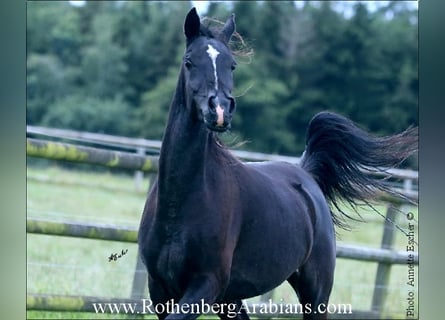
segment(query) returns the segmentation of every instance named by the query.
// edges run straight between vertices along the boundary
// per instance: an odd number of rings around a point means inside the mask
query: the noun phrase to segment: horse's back
[[[314,203],[318,209],[328,208],[326,200],[317,183],[312,176],[298,165],[285,162],[273,161],[269,161],[267,162],[250,162],[245,164],[246,170],[250,172],[251,180],[256,180],[257,183],[261,183],[261,187],[257,185],[257,187],[264,190],[268,190],[274,194],[279,196],[283,193],[287,195],[284,197],[280,197],[282,201],[286,201],[302,197],[308,201]]]

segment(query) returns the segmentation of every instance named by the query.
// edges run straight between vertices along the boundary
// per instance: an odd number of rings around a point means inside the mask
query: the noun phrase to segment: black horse
[[[417,136],[415,130],[409,130],[397,135],[381,138],[371,136],[344,117],[328,112],[319,113],[311,120],[307,133],[307,146],[300,166],[282,162],[242,163],[233,156],[216,137],[216,133],[229,129],[236,102],[231,94],[233,84],[232,73],[236,64],[228,45],[235,28],[234,16],[230,17],[220,30],[213,30],[202,25],[195,9],[191,9],[185,20],[186,48],[177,86],[170,108],[159,161],[159,175],[148,196],[139,230],[139,245],[142,258],[148,270],[150,296],[154,305],[166,307],[156,309],[159,319],[193,319],[206,309],[190,312],[189,306],[218,304],[221,308],[213,309],[222,318],[249,319],[241,300],[265,293],[287,280],[297,293],[304,312],[304,319],[327,318],[317,307],[328,303],[333,281],[336,253],[334,225],[342,223],[342,214],[332,212],[329,205],[338,208],[337,201],[342,199],[352,203],[368,199],[376,194],[378,189],[386,189],[381,181],[370,178],[362,169],[395,166],[417,149]],[[229,306],[236,306],[236,314],[228,312]]]

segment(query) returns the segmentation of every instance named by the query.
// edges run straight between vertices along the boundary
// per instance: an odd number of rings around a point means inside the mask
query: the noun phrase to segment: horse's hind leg
[[[335,248],[333,254],[324,252],[323,254],[318,254],[317,257],[312,256],[308,260],[305,265],[301,267],[298,271],[292,274],[287,280],[293,288],[297,294],[301,303],[303,312],[303,319],[307,320],[312,319],[327,319],[328,315],[326,310],[328,306],[329,297],[332,289],[335,264]]]

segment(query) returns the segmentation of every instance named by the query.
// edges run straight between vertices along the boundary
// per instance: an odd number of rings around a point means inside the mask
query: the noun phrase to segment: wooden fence
[[[85,132],[81,132],[72,130],[59,129],[31,126],[27,126],[27,136],[33,136],[46,137],[47,139],[68,140],[76,142],[76,146],[89,145],[99,145],[103,148],[113,148],[118,150],[122,150],[144,156],[147,155],[158,155],[161,145],[160,141],[137,138],[132,138]],[[403,180],[401,189],[411,198],[416,198],[417,194],[416,190],[418,179],[418,171],[410,170],[394,169],[392,168],[387,170],[384,169],[380,172],[370,172],[370,174],[380,177],[389,175],[393,178]],[[283,161],[298,164],[301,158],[272,154],[268,154],[238,150],[231,150],[234,155],[244,161]],[[67,147],[58,149],[60,157],[64,157],[68,161],[75,161],[73,151]],[[48,157],[57,160],[57,155],[42,150],[35,152],[34,156],[41,157]],[[87,159],[88,163],[110,166],[113,167],[113,162],[104,164]],[[117,152],[111,159],[122,153]],[[156,172],[157,168],[153,168],[152,172]],[[77,162],[84,162],[80,158]],[[142,169],[142,171],[151,171]]]
[[[64,130],[27,126],[27,136],[45,136],[48,140],[27,137],[27,156],[82,163],[86,163],[114,168],[119,168],[136,170],[136,181],[140,180],[143,172],[154,174],[158,169],[158,155],[161,142],[154,141]],[[397,251],[393,250],[395,215],[398,207],[405,203],[415,203],[418,197],[416,188],[418,180],[418,172],[410,170],[397,170],[386,170],[394,177],[404,182],[396,189],[406,197],[403,199],[387,196],[381,200],[392,204],[388,206],[380,249],[362,247],[353,245],[337,245],[337,257],[362,261],[377,262],[378,264],[371,310],[355,311],[353,315],[344,315],[345,318],[375,318],[381,313],[387,294],[386,290],[392,265],[402,264],[406,265],[408,260],[414,265],[418,265],[418,252]],[[37,219],[27,219],[27,232],[30,233],[127,242],[136,242],[138,229],[88,223],[59,222]],[[27,310],[93,311],[91,305],[92,301],[105,301],[110,302],[110,299],[94,297],[39,295],[28,293],[27,300]],[[132,293],[129,302],[142,298],[146,285],[146,274],[139,257],[134,276]],[[235,155],[244,160],[254,161],[273,160],[287,161],[293,163],[299,163],[299,158],[238,151],[234,151]],[[62,142],[54,140],[75,140],[76,144]],[[274,316],[269,314],[257,315],[266,318]],[[383,172],[376,175],[387,175]],[[115,301],[124,302],[121,298]],[[101,145],[100,148],[91,145]],[[271,297],[266,294],[263,298]]]

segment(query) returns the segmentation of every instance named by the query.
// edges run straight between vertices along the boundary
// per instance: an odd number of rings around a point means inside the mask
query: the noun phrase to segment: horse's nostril
[[[214,111],[219,103],[218,98],[218,97],[213,96],[209,98],[209,100],[208,104],[210,109]]]
[[[233,113],[233,112],[235,109],[236,105],[235,100],[234,98],[230,98],[230,102],[229,113]]]

